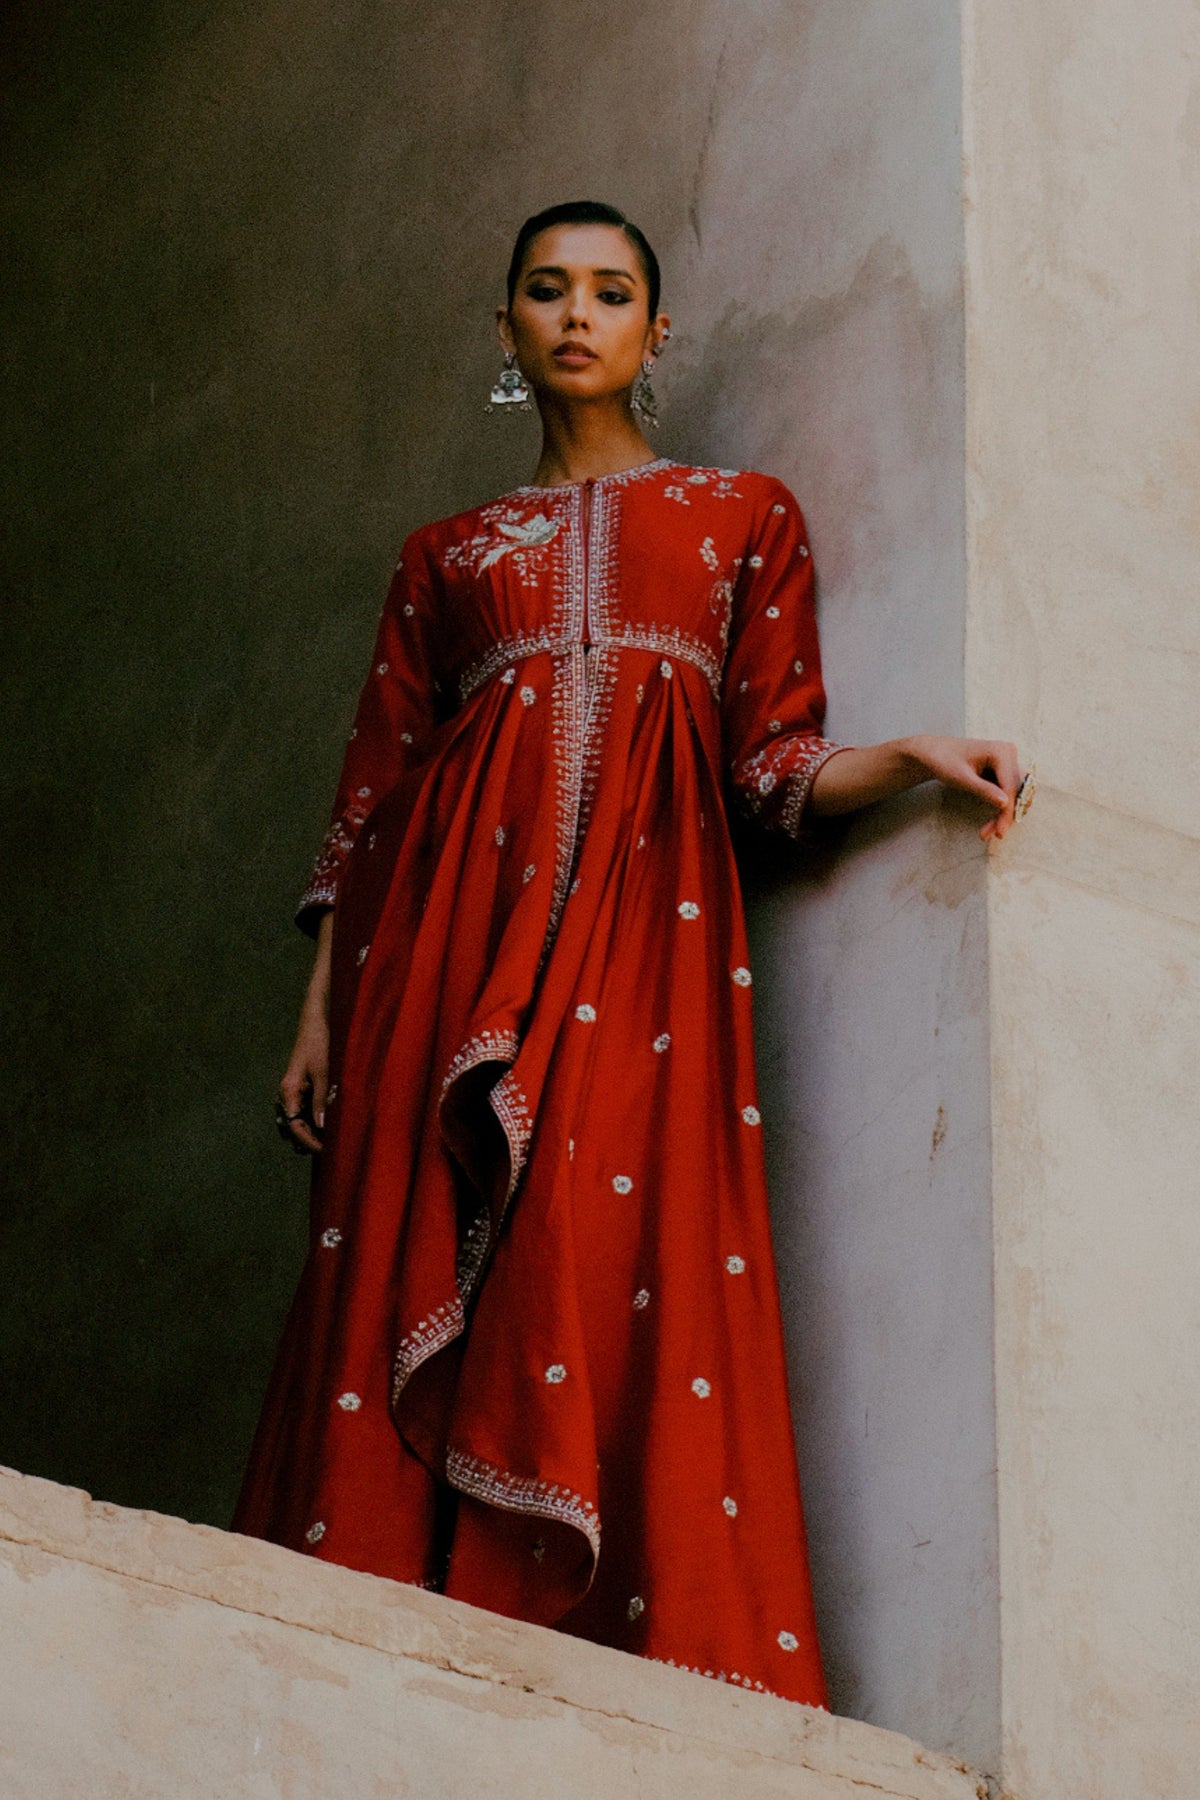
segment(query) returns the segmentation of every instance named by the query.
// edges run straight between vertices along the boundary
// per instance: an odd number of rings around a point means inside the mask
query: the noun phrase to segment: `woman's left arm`
[[[1010,742],[921,734],[869,746],[840,749],[821,764],[812,780],[806,807],[812,817],[848,813],[894,795],[932,779],[975,796],[993,808],[993,815],[979,829],[981,839],[1002,839],[1013,824],[1015,802],[1021,778],[1017,748]]]

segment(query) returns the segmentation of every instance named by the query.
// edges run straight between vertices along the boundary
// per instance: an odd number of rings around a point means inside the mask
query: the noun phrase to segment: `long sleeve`
[[[729,647],[722,686],[722,726],[726,768],[736,805],[767,828],[800,838],[806,828],[805,807],[815,774],[826,760],[844,746],[821,735],[826,706],[815,615],[813,566],[802,511],[787,486],[772,478],[750,549],[735,581]]]
[[[406,538],[380,613],[369,672],[360,693],[332,807],[330,824],[295,913],[296,925],[315,938],[321,913],[336,903],[345,862],[356,837],[377,802],[421,755],[437,721],[438,684],[434,675],[434,587],[418,531]]]

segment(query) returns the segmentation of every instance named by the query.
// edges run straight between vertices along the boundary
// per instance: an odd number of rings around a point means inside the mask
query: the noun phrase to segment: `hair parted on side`
[[[531,240],[544,230],[559,224],[606,224],[621,228],[638,253],[649,290],[649,315],[652,320],[658,311],[661,288],[661,273],[657,257],[644,233],[616,208],[600,202],[584,200],[554,205],[526,219],[517,235],[507,275],[507,297],[511,307],[527,248]]]

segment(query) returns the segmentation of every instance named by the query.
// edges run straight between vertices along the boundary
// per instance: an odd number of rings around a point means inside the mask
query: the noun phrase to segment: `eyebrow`
[[[525,272],[524,278],[528,280],[539,274],[555,275],[565,280],[569,279],[568,271],[560,266],[542,265]],[[594,276],[617,277],[633,282],[637,279],[628,271],[614,268],[594,268],[591,272]]]

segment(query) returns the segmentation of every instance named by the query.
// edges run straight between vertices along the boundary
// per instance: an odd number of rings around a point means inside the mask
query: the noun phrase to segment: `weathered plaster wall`
[[[968,176],[970,584],[968,667],[972,727],[1011,730],[1038,760],[1043,794],[993,862],[990,896],[1005,1782],[1022,1800],[1086,1794],[1090,1800],[1192,1800],[1200,1766],[1200,1502],[1200,1403],[1197,1399],[1200,1121],[1200,822],[1194,741],[1200,703],[1197,569],[1200,556],[1200,362],[1196,361],[1200,172],[1200,16],[1187,0],[1142,9],[1128,0],[970,0],[964,69]]]
[[[529,427],[479,413],[496,364],[490,319],[514,227],[535,206],[585,192],[612,198],[641,220],[661,248],[677,332],[662,371],[668,452],[777,471],[806,505],[817,554],[834,734],[853,740],[962,724],[962,410],[957,12],[950,0],[781,0],[501,5],[180,4],[166,12],[130,1],[111,8],[10,8],[5,20],[13,79],[6,342],[16,386],[0,417],[13,596],[5,665],[13,724],[4,809],[20,851],[6,881],[4,981],[19,980],[5,1160],[22,1200],[0,1223],[20,1300],[5,1310],[5,1457],[118,1499],[224,1523],[299,1256],[306,1173],[276,1142],[268,1113],[308,963],[289,913],[319,837],[390,558],[409,527],[526,478],[536,449]],[[750,853],[763,1087],[800,1443],[825,1639],[837,1706],[991,1761],[997,1720],[982,857],[967,810],[915,803],[851,833],[835,866]]]
[[[894,1734],[659,1665],[251,1540],[149,1513],[93,1504],[81,1493],[0,1469],[0,1787],[6,1800],[88,1800],[116,1794],[170,1796],[170,1800],[328,1800],[331,1795],[430,1800],[613,1800],[730,1800],[856,1800],[866,1789],[889,1800],[983,1800],[983,1786],[963,1767]]]

